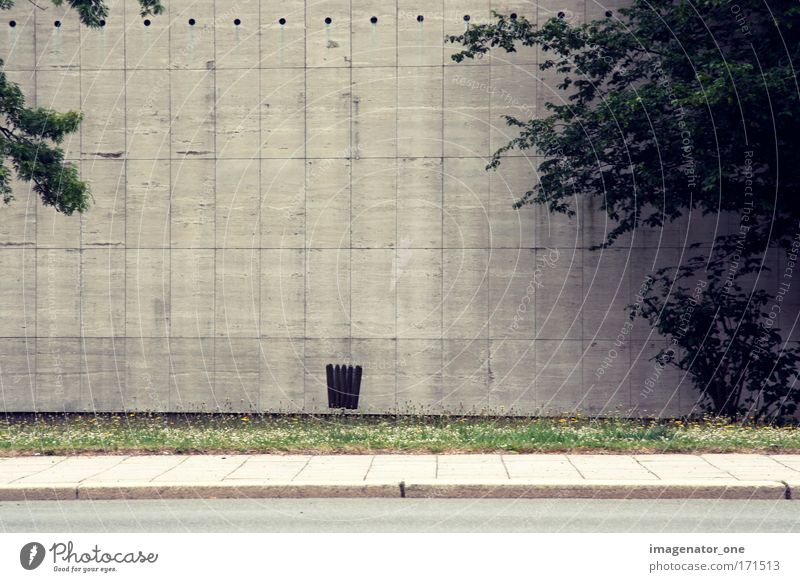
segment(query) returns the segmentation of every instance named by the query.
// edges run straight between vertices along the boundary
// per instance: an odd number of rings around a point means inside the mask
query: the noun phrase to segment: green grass
[[[343,453],[396,452],[403,453],[554,452],[800,452],[800,427],[780,427],[734,424],[718,419],[699,421],[636,421],[612,419],[558,418],[525,419],[476,417],[425,417],[305,416],[101,414],[78,415],[10,416],[0,421],[0,456],[32,454],[131,453],[201,453],[224,452],[295,453],[300,452]]]

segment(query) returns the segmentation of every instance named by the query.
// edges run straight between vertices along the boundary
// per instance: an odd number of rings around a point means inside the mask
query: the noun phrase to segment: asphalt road
[[[54,501],[0,502],[0,532],[800,532],[800,501],[618,500],[574,500],[538,499],[532,500],[418,499],[266,499],[262,500],[230,500]]]

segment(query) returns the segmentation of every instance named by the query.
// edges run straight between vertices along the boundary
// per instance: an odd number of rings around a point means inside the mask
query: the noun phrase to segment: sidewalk
[[[800,499],[800,455],[711,454],[695,455],[565,455],[561,454],[511,455],[262,455],[188,456],[177,455],[123,456],[22,457],[0,458],[0,501],[102,499],[322,497],[585,498],[609,498]]]

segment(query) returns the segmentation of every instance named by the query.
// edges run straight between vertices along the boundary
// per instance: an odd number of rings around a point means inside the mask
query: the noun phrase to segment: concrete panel
[[[538,77],[540,72],[537,65],[511,65],[501,64],[497,61],[503,57],[495,57],[491,69],[490,110],[490,121],[491,127],[490,144],[491,150],[495,151],[520,135],[519,128],[508,126],[505,117],[510,117],[523,121],[529,120],[542,113],[536,109],[537,105],[536,93],[538,85]],[[510,151],[508,155],[525,155],[530,152]]]
[[[165,70],[148,70],[129,70],[126,77],[126,87],[125,104],[127,143],[126,157],[130,160],[169,156],[170,148],[170,73]]]
[[[260,236],[262,248],[305,248],[306,209],[305,175],[306,165],[304,160],[298,159],[261,160]]]
[[[260,380],[259,405],[260,410],[267,412],[299,412],[304,410],[304,340],[276,339],[261,339],[260,344]]]
[[[443,345],[443,395],[442,404],[445,409],[453,413],[478,413],[488,410],[489,405],[488,392],[489,355],[487,340],[444,340]]]
[[[490,232],[489,209],[489,176],[485,169],[486,162],[479,158],[450,158],[444,160],[443,205],[444,212],[443,223],[443,244],[444,248],[466,249],[487,248]]]
[[[444,45],[444,37],[442,4],[433,4],[424,0],[397,0],[398,52],[398,66],[420,66],[441,65],[443,61]]]
[[[397,0],[368,0],[352,4],[352,67],[371,66],[378,66],[391,67],[396,65],[398,53],[397,38],[397,17],[398,11]]]
[[[527,211],[532,211],[534,215],[534,244],[539,247],[580,248],[583,244],[582,222],[584,218],[583,213],[578,209],[573,208],[576,213],[573,217],[562,213],[552,213],[546,208],[539,205],[525,206]],[[598,244],[603,241],[596,241],[588,244]]]
[[[216,251],[216,284],[215,293],[216,317],[215,330],[217,337],[246,337],[257,338],[259,334],[259,255],[258,249],[228,249]]]
[[[82,337],[123,337],[126,330],[125,318],[126,304],[126,264],[125,249],[86,249],[81,252],[81,333]]]
[[[538,16],[537,3],[529,0],[492,0],[491,6],[492,10],[509,17],[513,14],[516,14],[518,19],[524,18],[535,24]],[[493,51],[484,58],[489,58],[492,65],[517,64],[515,65],[537,64],[537,52],[536,47],[526,47],[517,43],[515,52],[508,53],[501,50]]]
[[[533,206],[526,205],[518,209],[513,206],[537,182],[537,159],[528,157],[505,157],[497,169],[489,172],[489,203],[490,241],[492,248],[531,248],[535,246],[536,213]]]
[[[580,218],[583,240],[583,244],[587,246],[598,245],[606,241],[610,233],[619,226],[619,221],[609,217],[606,210],[601,207],[604,199],[604,192],[599,195],[585,198],[581,202],[581,214]],[[614,246],[618,248],[636,246],[640,244],[644,231],[640,229],[640,233],[625,233],[616,239]]]
[[[34,69],[36,61],[35,7],[28,3],[16,3],[4,11],[4,30],[0,38],[0,50],[4,56],[4,71],[30,70]],[[14,26],[10,26],[13,20]]]
[[[81,384],[80,380],[81,364],[81,350],[80,339],[74,338],[49,338],[39,337],[36,341],[35,353],[36,369],[36,392],[35,409],[39,411],[68,412],[81,410]]]
[[[125,17],[125,65],[128,70],[135,69],[164,69],[169,66],[170,48],[170,23],[171,13],[176,11],[174,6],[164,4],[165,12],[157,17],[147,17],[150,22],[149,26],[144,26],[144,19],[140,17],[141,6],[136,2],[125,2],[124,11]]]
[[[461,339],[488,338],[488,323],[489,255],[486,249],[466,249],[454,250],[446,249],[443,253],[443,333],[445,338]]]
[[[303,339],[305,326],[305,251],[301,249],[263,249],[261,253],[261,287],[260,292],[261,312],[261,336],[272,338],[290,337]]]
[[[397,319],[397,338],[418,339],[442,338],[442,254],[441,250],[425,249],[400,249],[397,254],[396,273]]]
[[[350,248],[351,190],[350,164],[349,160],[325,159],[323,160],[309,160],[306,164],[306,247],[311,248]]]
[[[444,155],[457,157],[466,156],[484,157],[490,155],[490,105],[491,83],[489,67],[470,67],[446,67],[444,74],[444,103],[448,104],[444,111],[444,125],[443,129]]]
[[[351,44],[351,5],[350,0],[322,0],[306,4],[306,67],[342,67],[349,66],[352,57]]]
[[[69,5],[48,7],[47,15],[40,14],[35,20],[36,68],[40,70],[79,69],[81,64],[80,35],[82,26],[76,13]]]
[[[218,394],[214,388],[214,340],[210,338],[195,338],[191,339],[172,339],[169,343],[170,369],[170,392],[169,397],[171,410],[180,411],[215,412],[222,411],[225,401],[225,394]]]
[[[583,346],[581,340],[538,340],[535,345],[536,377],[535,383],[537,404],[542,414],[549,415],[571,414],[578,410],[578,404],[583,397],[582,378],[583,380],[582,364]]]
[[[377,68],[357,68],[352,70],[352,118],[351,125],[353,154],[359,158],[382,157],[394,157],[396,153],[397,131],[397,76],[395,68],[385,67]]]
[[[92,194],[92,203],[89,211],[81,215],[82,227],[82,247],[96,247],[123,246],[125,242],[126,218],[126,185],[125,162],[121,160],[91,160],[82,164],[82,178],[89,182]]]
[[[80,332],[80,253],[76,250],[41,250],[37,252],[36,267],[36,333],[38,337],[78,337]]]
[[[36,220],[37,210],[41,203],[39,196],[30,184],[12,180],[11,183],[14,200],[3,208],[3,219],[0,223],[0,247],[32,246],[36,244]]]
[[[351,296],[352,326],[351,335],[356,338],[396,338],[396,301],[395,292],[397,288],[395,271],[396,265],[396,255],[393,249],[352,249],[351,254]]]
[[[533,340],[536,336],[535,299],[540,290],[537,286],[544,274],[544,267],[537,263],[535,249],[499,249],[491,251],[489,259],[489,338],[501,340]]]
[[[583,411],[590,415],[605,416],[629,416],[631,411],[630,364],[630,345],[618,346],[614,341],[606,340],[584,341],[583,372],[583,384],[581,398],[577,404],[578,410]],[[604,364],[608,364],[601,375],[598,370]]]
[[[585,0],[585,17],[587,22],[595,20],[603,20],[608,18],[612,19],[619,19],[621,15],[616,12],[618,8],[624,7],[628,4],[621,0]]]
[[[36,336],[36,286],[37,280],[36,257],[34,249],[18,248],[0,248],[0,271],[3,275],[0,279],[0,304],[2,311],[0,315],[0,337],[28,337],[32,338]]]
[[[351,263],[349,250],[325,249],[309,249],[306,253],[306,315],[306,337],[347,338],[351,333],[351,324],[350,317],[351,309],[350,276]]]
[[[125,117],[125,72],[121,70],[82,70],[80,79],[81,91],[81,110],[92,111],[93,115],[87,115],[81,124],[81,151],[83,157],[94,158],[120,158],[124,156],[126,144]]]
[[[305,64],[305,0],[287,0],[279,3],[261,3],[261,61],[263,67],[298,67],[302,68]]]
[[[67,65],[61,70],[52,70],[46,66],[38,67],[36,75],[36,105],[61,111],[67,110],[74,111],[79,111],[83,108],[81,96],[81,79],[80,72],[74,69],[78,64]],[[69,160],[77,160],[81,158],[81,130],[66,136],[59,146],[65,153],[65,158]]]
[[[441,160],[421,159],[398,159],[398,174],[397,239],[399,248],[440,248],[442,244],[442,232],[443,218],[442,197],[443,177]]]
[[[181,250],[173,249],[171,253],[170,316],[170,332],[172,338],[213,336],[215,324],[215,250]]]
[[[800,277],[800,263],[797,262],[797,253],[779,253],[775,267],[777,277],[778,289],[782,291],[788,288],[781,303],[781,311],[779,315],[779,323],[784,340],[795,341],[800,340],[800,293],[796,292],[800,283],[797,282]]]
[[[108,412],[124,410],[127,404],[125,400],[125,380],[126,376],[125,357],[125,340],[120,338],[84,338],[81,345],[82,357],[81,392],[81,409],[94,412]]]
[[[536,0],[535,3],[538,9],[538,18],[540,25],[552,18],[558,18],[564,20],[569,23],[575,25],[585,22],[585,14],[586,4],[585,0]]]
[[[215,21],[214,43],[215,51],[215,63],[217,68],[257,68],[260,62],[259,46],[261,37],[259,12],[260,8],[260,2],[255,0],[230,0],[222,4],[216,2],[214,15]]]
[[[103,26],[99,28],[83,27],[80,32],[81,66],[82,70],[93,69],[123,69],[125,65],[125,17],[124,10],[125,0],[110,0],[105,4],[108,8],[108,15]]]
[[[340,69],[310,69],[306,70],[305,146],[306,156],[313,158],[342,158],[350,156],[351,142],[351,81],[349,71]]]
[[[491,0],[444,0],[444,36],[463,34],[469,25],[485,24],[490,21]],[[457,46],[445,44],[445,64],[460,67],[477,63],[482,64],[481,60],[467,61],[462,64],[457,64],[449,58],[450,52],[457,52],[448,50]]]
[[[215,341],[214,376],[214,386],[222,412],[251,412],[259,409],[260,382],[259,377],[260,369],[259,358],[260,346],[258,338],[248,339],[241,338],[225,339],[219,338]]]
[[[171,195],[170,214],[171,224],[170,229],[172,248],[214,248],[215,228],[216,189],[215,178],[215,162],[211,160],[183,160],[171,164]]]
[[[73,216],[67,216],[56,211],[53,207],[43,205],[37,201],[36,210],[36,242],[38,248],[62,249],[66,248],[77,249],[80,245],[80,234],[81,218]]]
[[[127,337],[125,344],[125,368],[126,372],[125,387],[125,409],[132,411],[156,411],[169,410],[170,376],[170,347],[168,338],[155,338],[145,337],[139,338]]]
[[[668,348],[668,343],[661,341],[645,341],[633,340],[630,345],[631,361],[630,381],[632,414],[636,416],[664,418],[679,416],[682,412],[680,406],[680,384],[683,373],[673,365],[661,366],[653,358],[663,348]]]
[[[246,159],[257,158],[260,154],[260,127],[261,105],[258,91],[261,75],[258,69],[216,70],[215,134],[217,157],[222,158],[242,158]],[[231,28],[237,28],[233,24],[229,23]],[[257,50],[252,57],[257,58]]]
[[[582,282],[583,278],[582,265],[583,250],[578,249],[558,250],[558,261],[547,259],[550,263],[542,269],[541,284],[536,286],[535,299],[535,308],[537,337],[541,339],[578,339],[582,337],[583,329],[583,318],[581,307],[583,300]],[[556,254],[547,250],[537,251],[537,260],[544,264],[545,259]]]
[[[170,60],[169,67],[175,69],[202,69],[213,68],[215,56],[214,26],[215,0],[189,0],[172,7],[169,17]],[[161,24],[158,19],[151,19],[154,23]],[[193,25],[189,24],[190,19],[195,20]]]
[[[20,411],[29,412],[35,410],[35,379],[36,369],[34,340],[0,338],[0,409],[4,412],[13,412]]]
[[[306,150],[306,76],[303,69],[273,69],[261,69],[260,107],[261,113],[261,156],[271,158],[304,157]]]
[[[366,412],[377,412],[394,410],[396,405],[396,391],[395,380],[397,369],[396,339],[353,339],[351,345],[351,352],[352,364],[362,366],[362,380],[359,399],[359,410]]]
[[[394,248],[396,244],[397,210],[397,161],[393,158],[387,159],[357,159],[352,161],[352,225],[352,247],[357,248]]]
[[[126,165],[125,227],[126,231],[125,239],[127,248],[168,248],[170,244],[170,164],[168,160],[127,160]]]
[[[629,249],[610,248],[594,252],[583,252],[583,305],[582,312],[584,337],[598,339],[616,339],[621,336],[622,341],[627,341],[630,328],[626,325],[630,321],[627,306],[633,303],[632,296],[629,264],[631,260],[631,253]]]
[[[220,248],[257,248],[259,243],[259,211],[260,201],[259,184],[260,162],[256,159],[221,159],[216,161],[216,218],[215,222],[216,230],[215,245]]]
[[[171,153],[173,157],[195,157],[208,158],[213,157],[215,150],[215,75],[213,70],[170,71],[170,102],[171,122],[170,131]]]
[[[442,341],[436,340],[397,339],[397,389],[396,396],[398,411],[404,413],[434,414],[442,411]]]
[[[487,402],[489,407],[498,413],[513,414],[528,414],[535,413],[537,409],[535,382],[536,377],[535,356],[535,342],[531,340],[507,340],[489,340],[489,390]]]
[[[163,249],[127,249],[126,254],[126,298],[126,336],[131,338],[144,337],[169,337],[170,304],[171,298],[170,251]]]
[[[442,157],[443,89],[443,73],[440,67],[402,67],[397,69],[397,151],[399,156]]]
[[[680,264],[682,251],[674,248],[663,247],[646,249],[637,248],[631,254],[629,269],[630,273],[630,283],[631,303],[635,303],[637,295],[651,288],[655,289],[654,280],[657,276],[657,271],[663,267],[670,266],[676,266]],[[656,341],[663,338],[643,318],[637,318],[632,321],[633,327],[630,332],[631,338],[643,340]]]

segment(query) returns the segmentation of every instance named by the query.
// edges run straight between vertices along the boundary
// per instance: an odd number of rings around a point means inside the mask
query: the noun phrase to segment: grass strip
[[[65,414],[61,415],[9,415],[0,421],[0,456],[28,455],[194,453],[298,453],[349,454],[385,452],[406,453],[515,453],[599,452],[616,453],[761,452],[800,453],[800,427],[735,424],[722,419],[676,420],[669,421],[583,418],[579,416],[559,418],[440,417],[332,415],[321,416],[130,414]]]

